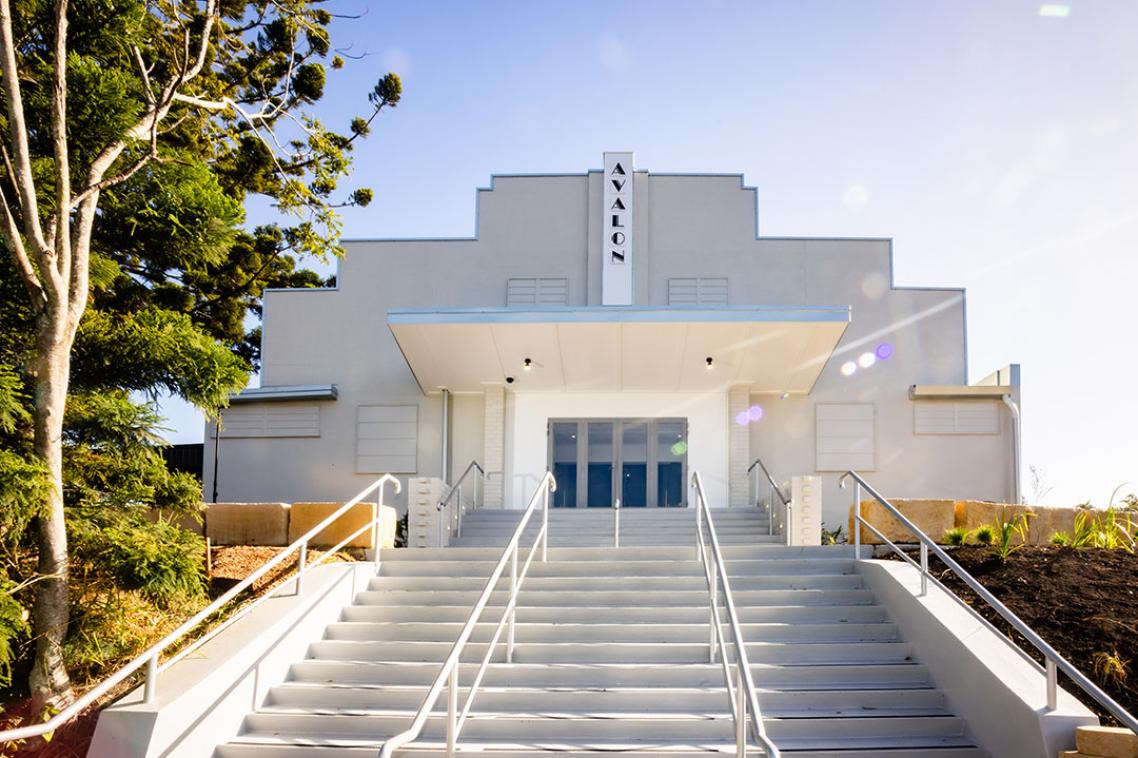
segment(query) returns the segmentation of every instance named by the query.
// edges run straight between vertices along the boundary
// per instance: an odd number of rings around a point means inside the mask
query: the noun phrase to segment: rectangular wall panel
[[[930,400],[914,402],[914,433],[925,435],[951,434],[955,435],[986,434],[992,435],[1000,433],[1000,405],[997,401],[983,400],[947,401]]]
[[[357,410],[356,431],[356,473],[415,473],[417,469],[417,417],[418,407],[414,405],[398,406],[359,406]]]
[[[867,403],[850,404],[816,404],[816,471],[843,471],[848,470],[869,471],[875,469],[875,432],[874,405]]]
[[[314,404],[266,404],[242,405],[224,409],[221,414],[221,438],[284,437],[320,437],[320,419],[319,406]]]

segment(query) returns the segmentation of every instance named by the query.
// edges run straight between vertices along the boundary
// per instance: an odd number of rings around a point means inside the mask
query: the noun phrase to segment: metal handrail
[[[237,611],[220,624],[159,666],[159,658],[162,652],[221,609],[230,601],[294,553],[299,552],[295,594],[301,594],[306,570],[321,563],[367,530],[372,530],[376,568],[379,564],[379,530],[386,483],[392,483],[395,494],[401,491],[400,481],[392,474],[385,474],[378,479],[218,598],[134,659],[78,698],[50,719],[42,723],[0,732],[0,743],[40,736],[55,731],[145,665],[146,669],[144,700],[149,704],[156,701],[159,674],[215,636],[277,593],[267,593]],[[311,564],[307,562],[307,548],[310,541],[373,492],[377,492],[375,519],[362,526]]]
[[[448,527],[454,529],[456,537],[462,537],[462,521],[466,511],[466,506],[463,502],[462,493],[463,484],[469,474],[473,471],[477,471],[482,482],[484,491],[486,472],[476,460],[472,460],[444,498],[437,504],[437,510],[442,511],[446,509],[453,498],[457,495],[458,501],[456,510],[448,513]],[[438,520],[439,540],[439,546],[445,546],[443,524],[443,518],[441,514]],[[472,509],[476,509],[478,505],[478,486],[476,481],[474,491],[471,499]]]
[[[613,506],[614,534],[614,548],[620,548],[620,521],[621,499],[616,497]]]
[[[774,503],[772,492],[777,494],[784,507],[785,515],[784,527],[788,532],[791,521],[792,501],[785,497],[761,458],[756,458],[750,465],[747,470],[748,477],[756,466],[761,469],[768,483],[767,508],[769,534],[774,535],[774,518],[773,507]],[[758,481],[756,480],[755,497],[758,498]],[[789,538],[789,534],[785,535]]]
[[[556,480],[551,472],[547,472],[539,484],[477,601],[408,729],[387,739],[379,752],[380,758],[390,758],[393,752],[417,738],[422,731],[444,687],[448,687],[447,698],[447,757],[454,756],[458,736],[468,715],[479,686],[504,628],[508,622],[506,657],[507,663],[512,663],[515,641],[516,607],[520,586],[540,546],[541,561],[546,563],[548,550],[548,531],[549,495],[556,490]],[[510,596],[473,681],[469,686],[465,703],[460,713],[458,709],[460,658],[505,569],[510,562]],[[542,524],[519,574],[518,568],[519,540],[539,501],[543,503],[542,510]]]
[[[713,664],[717,657],[721,660],[735,726],[737,758],[745,758],[747,745],[746,730],[748,708],[750,710],[752,731],[756,739],[763,747],[768,758],[781,758],[780,751],[767,734],[751,671],[750,664],[717,534],[707,502],[699,472],[692,472],[692,486],[696,493],[696,531],[698,552],[707,582],[710,598],[710,659]],[[718,601],[720,583],[722,588],[735,650],[735,681],[733,686]],[[709,536],[712,561],[708,561],[708,551],[702,530],[705,520]]]
[[[987,625],[992,627],[981,614],[928,572],[928,550],[932,552],[999,615],[1044,656],[1045,664],[1041,666],[1029,656],[1007,635],[1000,634],[1007,644],[1030,661],[1045,674],[1047,708],[1054,711],[1058,705],[1058,670],[1062,672],[1101,706],[1128,728],[1138,734],[1138,718],[1127,711],[1053,648],[1037,633],[989,591],[941,547],[870,485],[856,472],[851,470],[840,476],[839,485],[844,489],[847,479],[852,478],[856,482],[854,508],[854,531],[855,559],[860,559],[861,525],[868,527],[921,573],[922,595],[927,593],[927,583],[930,578]],[[861,515],[861,489],[866,490],[871,496],[919,540],[921,552],[921,560],[919,565],[895,544],[887,539]]]

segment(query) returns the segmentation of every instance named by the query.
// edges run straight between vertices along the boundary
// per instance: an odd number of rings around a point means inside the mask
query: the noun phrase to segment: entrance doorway
[[[616,498],[620,498],[622,507],[682,507],[686,505],[684,481],[686,472],[687,430],[686,418],[663,418],[659,419],[550,419],[548,429],[550,467],[558,483],[552,501],[554,507],[582,508],[595,507],[612,507]]]

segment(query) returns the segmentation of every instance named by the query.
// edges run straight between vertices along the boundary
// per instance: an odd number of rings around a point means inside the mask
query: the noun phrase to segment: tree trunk
[[[49,490],[44,512],[38,517],[39,545],[38,572],[40,577],[33,612],[36,647],[35,658],[29,682],[34,704],[38,707],[57,706],[72,700],[71,683],[63,660],[62,647],[69,623],[68,558],[64,511],[62,469],[62,432],[69,377],[71,339],[62,336],[68,332],[53,321],[63,320],[49,308],[38,325],[39,348],[34,380],[35,399],[34,410],[35,453],[47,466],[49,477]]]

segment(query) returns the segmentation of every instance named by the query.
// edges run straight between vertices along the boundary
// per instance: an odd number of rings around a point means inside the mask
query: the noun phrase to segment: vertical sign
[[[603,196],[602,285],[602,305],[631,305],[633,285],[632,275],[634,198],[633,189],[633,154],[629,152],[605,152],[604,158]]]

